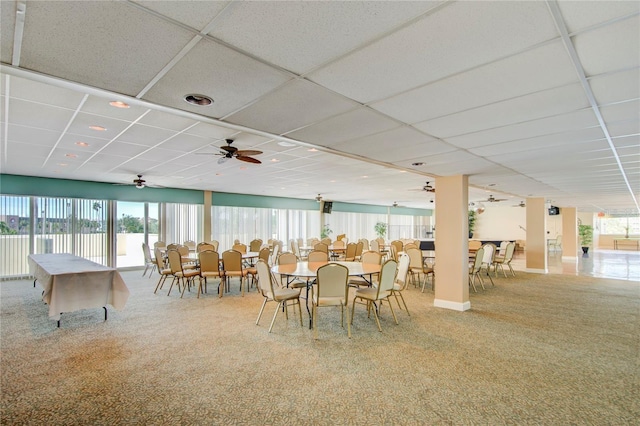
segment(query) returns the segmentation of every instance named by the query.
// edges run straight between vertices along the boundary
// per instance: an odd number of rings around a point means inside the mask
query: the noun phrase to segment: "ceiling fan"
[[[411,189],[411,191],[422,191],[434,193],[435,192],[435,188],[431,185],[429,181],[427,181],[425,185],[418,189]]]
[[[142,175],[138,174],[136,179],[133,179],[133,183],[137,189],[141,189],[147,187],[146,180],[142,179]],[[114,183],[113,185],[129,185],[131,184],[123,183]]]
[[[257,150],[241,150],[231,145],[235,141],[232,139],[226,139],[227,145],[220,147],[221,151],[218,153],[197,153],[203,155],[218,155],[223,156],[218,160],[218,164],[221,164],[227,161],[228,159],[235,158],[241,161],[257,164],[261,164],[261,161],[251,156],[262,154],[264,152]]]
[[[519,202],[521,203],[511,206],[514,207],[524,207],[522,208],[526,207],[526,205],[524,201]]]
[[[318,194],[315,198],[316,202],[318,202],[318,203],[322,201],[323,199],[321,195],[322,194]]]
[[[496,202],[505,201],[508,199],[502,199],[496,198],[492,195],[490,195],[488,199],[482,201],[491,202]]]

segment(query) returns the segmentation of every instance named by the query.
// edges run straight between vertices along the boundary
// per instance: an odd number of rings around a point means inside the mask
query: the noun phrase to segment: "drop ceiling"
[[[140,173],[150,185],[310,199],[321,193],[324,199],[369,204],[431,208],[434,195],[420,189],[440,176],[469,174],[470,200],[484,200],[491,194],[516,202],[540,196],[561,207],[575,206],[581,211],[638,212],[640,186],[640,1],[577,1],[421,1],[413,2],[203,1],[35,2],[1,1],[1,172],[11,174],[129,184]],[[261,150],[261,166],[233,160],[217,163],[226,138],[239,149]],[[215,100],[209,107],[190,105],[183,98],[189,94],[204,94]],[[128,103],[127,110],[109,106],[111,100]]]

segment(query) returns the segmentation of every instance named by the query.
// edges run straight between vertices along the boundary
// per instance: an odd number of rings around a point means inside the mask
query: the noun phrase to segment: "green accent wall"
[[[203,191],[167,188],[154,188],[146,187],[140,190],[131,185],[115,185],[108,183],[48,178],[1,174],[0,179],[0,194],[9,195],[79,198],[88,199],[100,199],[139,202],[164,202],[175,203],[204,204]]]
[[[7,195],[57,197],[62,197],[88,199],[101,199],[134,202],[204,204],[204,197],[205,191],[169,188],[155,188],[147,187],[139,190],[132,185],[115,185],[108,183],[49,178],[16,175],[0,174],[0,194]],[[314,200],[295,199],[291,198],[217,192],[212,192],[212,205],[238,207],[269,208],[319,211],[320,205]],[[338,202],[333,202],[333,211],[359,213],[422,216],[431,216],[433,211],[429,209],[419,209],[399,207],[390,208],[383,206]]]

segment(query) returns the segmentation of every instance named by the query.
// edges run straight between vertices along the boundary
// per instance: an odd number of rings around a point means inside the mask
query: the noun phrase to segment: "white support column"
[[[468,177],[464,175],[436,178],[436,221],[438,230],[435,241],[436,252],[435,267],[435,275],[436,279],[434,305],[436,307],[462,311],[470,309],[468,275],[469,271],[468,250]]]

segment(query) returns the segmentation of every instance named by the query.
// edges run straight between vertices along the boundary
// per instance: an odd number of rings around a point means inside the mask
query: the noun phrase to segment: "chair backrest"
[[[314,250],[316,250],[323,251],[327,253],[329,252],[327,244],[320,242],[322,243],[319,243],[314,246]]]
[[[301,259],[301,255],[299,247],[297,240],[292,239],[291,241],[290,239],[290,244],[292,252],[295,254],[298,259]]]
[[[156,241],[154,244],[154,249],[157,248],[165,248],[166,246],[166,242],[162,241]]]
[[[182,257],[180,253],[177,249],[169,249],[167,252],[167,256],[169,263],[170,269],[173,274],[180,272],[182,272]]]
[[[184,245],[177,245],[177,249],[181,256],[189,256],[189,254],[190,250],[188,246]]]
[[[398,250],[397,252],[396,246],[392,245],[389,246],[390,258],[397,261],[398,257]]]
[[[481,247],[476,251],[472,269],[472,271],[475,273],[481,270],[482,263],[484,256],[484,249],[485,248]]]
[[[396,253],[399,253],[403,251],[404,245],[402,241],[398,240],[395,240],[390,243],[391,245],[391,246],[395,247],[396,251]]]
[[[411,242],[404,245],[404,251],[405,251],[409,248],[418,248],[418,244],[417,246],[414,242]]]
[[[311,238],[307,240],[307,245],[310,247],[314,247],[318,242],[319,244],[320,240],[316,238]]]
[[[404,251],[407,253],[410,259],[410,268],[418,268],[422,269],[423,267],[423,263],[422,252],[418,248],[412,247],[410,247]]]
[[[150,250],[149,245],[144,242],[143,241],[142,246],[145,262],[148,263],[152,263],[153,261]]]
[[[246,254],[247,252],[247,247],[246,245],[241,243],[237,243],[232,246],[232,250],[235,250],[243,254]]]
[[[355,259],[357,246],[355,243],[350,243],[346,245],[345,261],[352,261]]]
[[[361,256],[363,252],[364,248],[364,244],[362,241],[358,241],[360,242],[356,243],[356,248],[355,257],[357,258]]]
[[[385,242],[384,238],[377,238],[376,241],[378,242],[379,246],[383,246],[385,243]]]
[[[365,251],[361,256],[361,263],[366,264],[373,264],[380,265],[381,263],[382,257],[381,253],[373,251]]]
[[[280,253],[280,246],[278,242],[274,240],[273,244],[273,248],[271,254],[271,263],[273,264],[277,263],[277,260]]]
[[[349,289],[348,284],[348,268],[343,265],[333,263],[329,263],[318,268],[316,284],[317,288],[317,298],[336,297],[344,298],[346,304],[348,298],[348,293]]]
[[[157,266],[159,272],[166,268],[164,259],[161,251],[160,248],[155,248],[154,252],[155,256],[155,262]]]
[[[321,241],[321,243],[323,243],[327,245],[327,246],[331,245],[331,238],[330,238],[326,237],[328,238],[323,238]]]
[[[328,262],[329,258],[328,253],[322,251],[316,250],[312,250],[314,251],[309,252],[307,260],[309,261],[307,262]]]
[[[370,249],[371,251],[380,252],[380,246],[378,241],[376,240],[371,240],[370,245]]]
[[[368,240],[363,238],[363,239],[358,240],[363,243],[363,252],[365,251],[369,251],[370,249],[369,241]]]
[[[301,238],[297,238],[296,240],[298,247],[298,248],[304,246],[304,240]]]
[[[401,282],[403,285],[407,283],[407,276],[410,264],[410,256],[405,252],[399,253],[398,268],[396,276],[396,281]]]
[[[495,250],[496,246],[492,243],[487,243],[482,246],[484,248],[484,252],[482,260],[482,262],[486,264],[490,264],[494,262],[493,261],[495,256]]]
[[[294,253],[288,252],[282,252],[278,257],[276,262],[280,265],[297,264],[298,260]]]
[[[211,241],[206,242],[210,244],[214,247],[214,251],[219,251],[219,241],[215,240],[211,240],[213,241]]]
[[[509,262],[512,260],[515,250],[515,242],[509,242],[507,245],[505,252],[504,259],[505,262]]]
[[[381,293],[392,290],[394,286],[398,266],[398,262],[392,259],[388,259],[382,266],[380,273],[378,287],[378,295]]]
[[[261,293],[265,296],[272,296],[274,291],[274,279],[268,264],[261,259],[260,258],[256,264],[256,268],[258,277],[258,286]]]
[[[332,245],[333,245],[333,248],[344,248],[349,245],[347,244],[346,244],[344,240],[336,240],[338,241],[334,241]]]
[[[501,241],[501,242],[497,250],[497,254],[504,256],[507,245],[510,242],[508,241]]]
[[[196,250],[198,253],[204,251],[208,250],[217,251],[212,244],[204,242],[198,243]]]
[[[236,272],[238,271],[242,271],[242,253],[236,250],[231,249],[222,253],[222,259],[225,271],[232,271]]]
[[[203,250],[198,253],[199,263],[201,272],[219,272],[219,266],[220,262],[219,253],[213,250]]]
[[[178,245],[180,244],[172,243],[166,246],[166,250],[169,250],[176,249],[180,246]]]
[[[251,241],[249,245],[249,251],[254,252],[259,252],[261,248],[262,244],[263,241],[260,239],[255,239]]]
[[[189,249],[195,251],[196,247],[196,242],[192,240],[187,240],[185,241],[184,241],[183,245],[187,246]]]
[[[265,263],[269,264],[269,258],[271,254],[271,251],[269,247],[265,247],[260,249],[258,256],[259,259],[264,261]]]
[[[556,240],[556,245],[560,245],[562,241],[562,235],[557,235]]]

